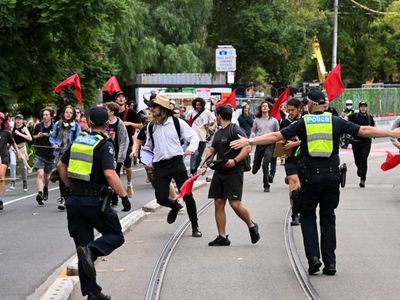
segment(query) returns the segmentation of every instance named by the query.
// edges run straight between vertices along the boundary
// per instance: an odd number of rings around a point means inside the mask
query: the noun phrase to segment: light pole
[[[332,70],[337,64],[337,45],[338,27],[338,0],[334,0],[334,19],[333,38],[332,57]]]

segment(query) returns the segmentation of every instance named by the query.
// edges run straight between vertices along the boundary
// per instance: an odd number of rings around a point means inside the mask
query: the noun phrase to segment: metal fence
[[[331,103],[331,106],[335,107],[338,112],[342,111],[344,106],[347,99],[352,99],[354,108],[358,109],[358,102],[365,101],[368,105],[368,109],[369,113],[376,115],[395,115],[400,114],[400,88],[356,88],[354,89],[346,89],[344,93],[337,99]]]

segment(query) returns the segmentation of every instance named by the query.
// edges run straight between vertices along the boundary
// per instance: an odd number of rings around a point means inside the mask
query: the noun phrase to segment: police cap
[[[107,110],[103,107],[95,107],[90,110],[90,116],[89,114],[90,121],[92,124],[100,126],[105,124],[108,120],[108,114]]]
[[[325,94],[322,92],[318,90],[313,90],[308,93],[307,98],[308,101],[315,105],[321,105],[325,104]]]

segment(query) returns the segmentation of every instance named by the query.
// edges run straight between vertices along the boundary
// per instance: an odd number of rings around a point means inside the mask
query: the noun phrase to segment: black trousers
[[[274,145],[257,145],[255,151],[253,163],[253,167],[252,167],[254,171],[258,171],[260,168],[262,163],[263,177],[263,187],[265,188],[270,187],[269,180],[269,165],[271,161],[273,152],[274,150]]]
[[[367,168],[367,164],[368,158],[371,148],[371,141],[368,141],[364,142],[353,142],[352,145],[352,149],[355,162],[355,163],[357,167],[357,174],[360,178],[362,180],[366,180]]]
[[[303,203],[307,203],[306,207],[303,206],[301,210],[301,227],[306,256],[309,261],[313,257],[320,257],[320,247],[321,249],[322,259],[325,265],[336,264],[336,257],[335,253],[336,247],[336,219],[334,210],[338,207],[340,193],[339,188],[339,174],[325,174],[323,175],[317,175],[312,179],[310,183],[303,183],[301,189]],[[319,242],[318,231],[316,221],[316,208],[319,204],[320,230],[320,238],[321,244],[319,247]]]
[[[73,238],[76,247],[81,246],[88,246],[96,257],[109,255],[112,251],[119,247],[124,243],[124,239],[119,219],[117,213],[114,209],[108,208],[103,214],[100,210],[100,206],[67,205],[66,207],[67,211],[68,228],[70,236]],[[91,293],[99,293],[102,289],[95,281],[87,277],[83,271],[82,267],[82,263],[78,260],[78,270],[82,294],[85,296]],[[94,240],[94,229],[96,229],[102,236]]]
[[[175,157],[161,162],[153,163],[154,171],[153,170],[154,177],[154,181],[155,195],[158,203],[163,206],[174,208],[178,205],[177,201],[173,201],[169,199],[169,186],[173,178],[179,190],[183,184],[188,178],[187,172],[185,166],[183,162],[182,156],[177,156]],[[184,202],[185,202],[189,218],[192,224],[192,227],[198,227],[197,210],[195,201],[192,194],[183,197]]]

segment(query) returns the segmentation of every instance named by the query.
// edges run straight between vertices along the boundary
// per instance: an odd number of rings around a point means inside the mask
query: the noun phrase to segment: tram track
[[[190,224],[190,220],[188,219],[184,222],[183,222],[171,236],[162,250],[160,255],[157,260],[150,279],[146,293],[145,300],[158,300],[160,297],[165,273],[170,259],[177,244]],[[307,271],[304,267],[297,252],[294,241],[292,227],[290,223],[291,210],[289,206],[285,217],[284,230],[285,248],[292,268],[296,278],[306,297],[311,300],[319,300],[321,299],[318,293],[312,284],[307,273]],[[198,215],[200,215],[215,201],[212,199],[205,202],[198,211]]]

